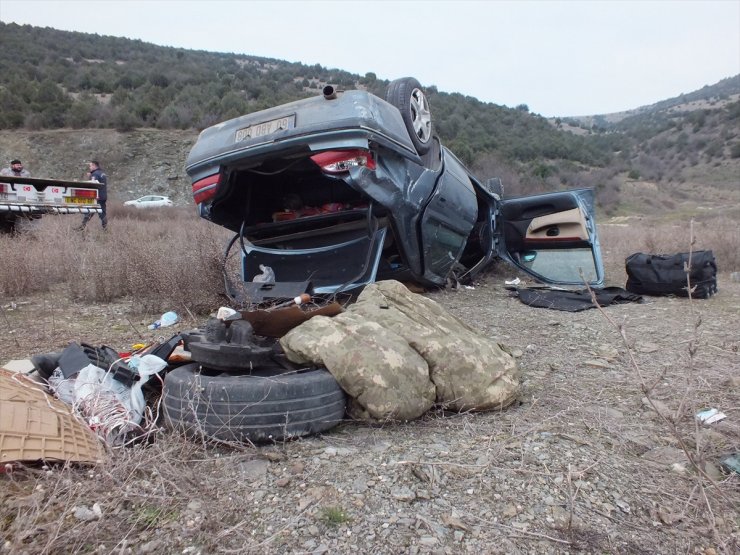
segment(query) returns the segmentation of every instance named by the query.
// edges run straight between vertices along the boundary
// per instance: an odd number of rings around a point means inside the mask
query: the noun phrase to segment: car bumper
[[[268,158],[292,151],[318,151],[336,149],[367,148],[370,142],[389,148],[415,161],[421,162],[406,131],[400,112],[392,105],[368,93],[361,91],[348,91],[329,101],[321,97],[314,97],[236,118],[204,130],[186,160],[186,172],[195,180],[216,172],[220,166],[238,163],[242,165],[258,164]],[[293,127],[257,137],[239,139],[244,130],[283,116],[294,116],[295,123]]]

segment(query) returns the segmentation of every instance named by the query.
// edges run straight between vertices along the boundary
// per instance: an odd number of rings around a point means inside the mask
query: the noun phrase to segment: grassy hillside
[[[188,183],[181,166],[199,130],[222,120],[318,93],[326,83],[342,89],[365,89],[384,97],[387,81],[370,72],[363,77],[340,70],[251,56],[161,47],[136,40],[0,23],[0,159],[22,158],[36,175],[77,177],[83,161],[95,156],[104,161],[122,196],[152,191],[165,192],[186,199]],[[627,185],[643,181],[660,184],[660,199],[646,195],[649,211],[668,210],[675,192],[690,185],[736,189],[740,172],[740,75],[703,89],[620,115],[548,120],[530,112],[525,104],[511,108],[427,86],[436,130],[446,145],[482,177],[502,176],[508,195],[584,186],[595,187],[600,209],[615,216],[642,206],[638,196],[623,194]]]
[[[164,194],[172,196],[178,204],[192,203],[190,182],[184,170],[184,161],[190,148],[197,138],[197,133],[192,130],[167,130],[139,129],[124,133],[109,129],[93,129],[81,130],[60,129],[56,130],[31,131],[23,130],[0,131],[0,153],[4,158],[19,157],[33,176],[66,179],[80,179],[86,169],[86,160],[99,159],[110,178],[109,190],[112,199],[123,200],[135,198],[146,193]]]

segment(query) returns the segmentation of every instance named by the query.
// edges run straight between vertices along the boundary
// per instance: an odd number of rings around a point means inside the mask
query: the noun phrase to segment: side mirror
[[[501,178],[495,177],[494,178],[490,178],[485,181],[484,186],[487,191],[495,196],[499,199],[503,199],[504,195],[504,189]]]

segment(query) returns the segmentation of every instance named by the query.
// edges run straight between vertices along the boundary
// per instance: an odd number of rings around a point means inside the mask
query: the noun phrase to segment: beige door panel
[[[555,213],[535,218],[531,221],[526,233],[526,239],[541,240],[548,240],[570,238],[574,239],[587,240],[589,238],[585,219],[582,212],[578,207],[573,209]],[[558,236],[547,236],[547,230],[556,226],[559,230]]]

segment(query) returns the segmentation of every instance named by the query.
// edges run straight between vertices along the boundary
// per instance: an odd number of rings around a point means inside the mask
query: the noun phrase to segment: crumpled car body
[[[326,86],[324,94],[242,116],[203,130],[185,162],[200,216],[237,233],[241,250],[244,282],[310,283],[313,292],[326,293],[356,288],[380,279],[411,280],[425,285],[444,286],[450,278],[471,277],[500,257],[541,281],[556,284],[603,285],[603,268],[594,218],[593,191],[586,189],[503,200],[495,179],[481,182],[430,132],[424,98],[410,97],[411,106],[394,104],[362,90],[338,92]]]

